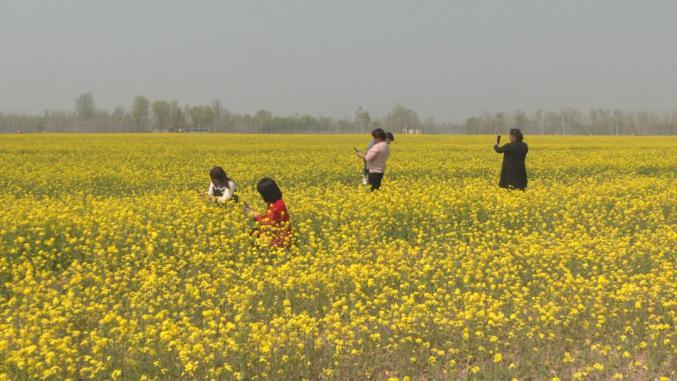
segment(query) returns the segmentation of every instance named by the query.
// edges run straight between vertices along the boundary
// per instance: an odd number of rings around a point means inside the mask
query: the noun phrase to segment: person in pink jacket
[[[390,155],[386,132],[381,128],[377,128],[372,131],[372,136],[374,140],[374,145],[364,154],[358,151],[355,152],[356,156],[363,160],[366,164],[368,172],[368,182],[371,186],[371,191],[379,189],[381,185],[385,170],[387,160]]]

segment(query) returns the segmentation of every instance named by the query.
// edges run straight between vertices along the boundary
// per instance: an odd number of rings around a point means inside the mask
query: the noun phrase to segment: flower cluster
[[[417,380],[422,379],[674,379],[677,306],[677,186],[677,139],[668,138],[528,137],[531,151],[526,161],[530,179],[527,192],[507,191],[496,187],[501,157],[492,152],[492,137],[402,136],[393,143],[382,191],[371,193],[359,184],[362,170],[350,147],[365,144],[363,136],[165,135],[21,135],[0,139],[0,328],[0,379],[143,380],[210,379],[228,380],[335,379]],[[289,250],[261,250],[249,234],[253,226],[240,203],[212,204],[198,196],[209,184],[208,170],[220,164],[238,184],[241,199],[262,211],[266,208],[253,186],[260,177],[271,176],[282,187],[296,239]]]

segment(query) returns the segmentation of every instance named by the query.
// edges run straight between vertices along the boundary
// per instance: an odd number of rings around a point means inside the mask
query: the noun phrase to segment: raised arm
[[[364,156],[364,160],[369,161],[373,160],[378,154],[378,150],[377,150],[372,147]]]
[[[507,144],[506,144],[501,147],[497,144],[494,145],[494,148],[495,152],[500,153],[512,152],[513,150],[513,148],[511,144],[509,143]]]

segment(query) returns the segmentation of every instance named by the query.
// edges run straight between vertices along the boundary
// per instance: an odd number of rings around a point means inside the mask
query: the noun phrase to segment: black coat
[[[495,146],[494,149],[496,152],[504,154],[499,183],[499,187],[508,188],[525,189],[527,185],[527,175],[525,165],[525,160],[528,150],[527,144],[522,142],[512,142],[501,147]]]

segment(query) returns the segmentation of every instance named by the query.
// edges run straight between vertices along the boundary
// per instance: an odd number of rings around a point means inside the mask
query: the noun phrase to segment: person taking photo
[[[525,190],[528,181],[526,172],[525,161],[528,150],[527,144],[523,142],[523,135],[520,129],[514,128],[510,130],[510,141],[511,142],[499,147],[500,136],[498,137],[497,142],[494,146],[495,152],[504,154],[503,159],[499,182],[499,187],[510,189],[516,189]]]

